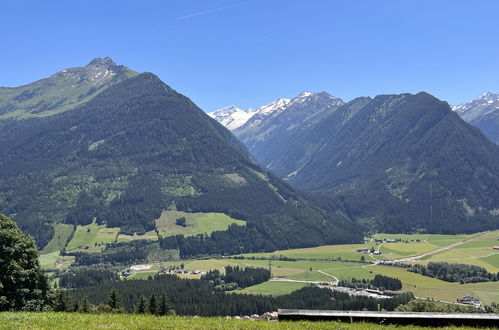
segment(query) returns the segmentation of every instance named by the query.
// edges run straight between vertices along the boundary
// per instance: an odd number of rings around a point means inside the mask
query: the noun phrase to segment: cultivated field
[[[458,243],[476,236],[472,235],[400,235],[378,234],[364,244],[334,245],[311,248],[280,251],[272,253],[261,253],[245,254],[246,259],[215,259],[184,262],[187,269],[192,269],[191,265],[195,265],[197,269],[205,271],[214,268],[221,269],[227,264],[244,266],[269,268],[269,260],[255,260],[247,258],[277,258],[282,257],[302,259],[295,261],[271,260],[272,277],[283,279],[299,281],[331,281],[331,275],[339,279],[355,278],[360,279],[372,279],[376,273],[398,278],[403,282],[403,291],[413,291],[416,296],[452,302],[466,295],[477,296],[484,303],[499,302],[499,282],[491,282],[468,284],[451,283],[413,273],[404,269],[378,264],[375,260],[398,259],[416,256]],[[490,249],[493,245],[498,245],[499,231],[494,231],[460,245],[456,245],[414,262],[425,264],[431,261],[463,263],[482,266],[490,272],[499,272],[499,251]],[[270,281],[242,290],[241,292],[268,294],[283,294],[291,292],[307,284],[295,282]],[[371,247],[382,252],[382,255],[370,255],[357,252],[358,249]],[[400,242],[374,242],[379,238],[392,239],[400,239]],[[346,260],[360,260],[361,256],[371,263],[350,262]]]
[[[213,231],[222,230],[226,230],[230,224],[245,225],[245,221],[234,219],[222,213],[190,213],[178,211],[164,211],[159,219],[156,220],[156,227],[159,233],[163,237],[167,237],[181,234],[185,236],[192,236],[204,233],[210,235]],[[176,220],[180,218],[185,218],[186,222],[185,226],[176,225]]]

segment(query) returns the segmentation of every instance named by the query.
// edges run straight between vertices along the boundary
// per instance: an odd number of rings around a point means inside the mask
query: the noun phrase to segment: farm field
[[[417,297],[431,298],[444,301],[455,302],[457,298],[461,298],[466,295],[478,297],[483,303],[488,304],[499,301],[499,282],[487,282],[467,284],[452,283],[410,272],[404,269],[386,266],[373,266],[368,268],[375,273],[387,276],[395,277],[401,280],[403,284],[403,291],[412,291]]]
[[[225,319],[220,317],[186,317],[176,316],[162,317],[147,315],[117,314],[93,314],[48,312],[38,313],[16,312],[2,312],[0,316],[0,322],[2,329],[10,330],[25,329],[102,329],[160,329],[164,328],[173,329],[295,329],[393,329],[428,329],[423,327],[407,326],[395,326],[379,325],[372,323],[343,323],[335,321],[296,321],[288,322],[284,321],[276,322]],[[467,329],[465,328],[449,327],[448,329]]]
[[[62,250],[66,245],[68,240],[74,229],[74,226],[70,224],[56,224],[54,227],[54,236],[41,252],[41,253],[45,254],[49,253],[58,252]]]
[[[103,249],[106,243],[111,243],[115,241],[118,235],[120,228],[108,228],[104,225],[99,225],[94,222],[94,223],[84,226],[78,225],[72,239],[66,248],[67,252],[101,252]]]
[[[491,247],[499,244],[499,231],[495,231],[488,233],[472,241],[471,241],[431,256],[418,263],[425,264],[429,262],[439,262],[462,263],[480,266],[485,268],[490,272],[495,273],[499,272],[499,250],[493,250]]]
[[[306,286],[306,283],[290,282],[282,282],[269,281],[256,285],[240,290],[235,291],[236,293],[251,294],[276,295],[280,295],[287,294],[300,289]]]
[[[380,250],[382,254],[374,257],[375,260],[382,259],[395,259],[420,254],[431,251],[443,246],[462,241],[474,235],[445,235],[423,234],[377,234],[366,240],[364,244],[353,244],[331,245],[309,248],[284,250],[267,253],[258,253],[242,254],[246,257],[268,258],[281,256],[290,258],[311,259],[338,259],[358,261],[363,255],[368,262],[373,259],[368,256],[356,250],[374,247],[376,250]],[[381,238],[392,239],[401,239],[401,242],[391,243],[380,243],[374,241]]]
[[[118,242],[129,242],[129,241],[145,239],[152,240],[158,240],[158,236],[155,230],[154,230],[147,232],[143,235],[133,235],[119,234],[116,240]]]
[[[46,269],[65,269],[69,267],[74,262],[75,258],[74,256],[61,256],[58,250],[54,252],[40,254],[39,259],[41,268]]]
[[[234,219],[222,213],[190,213],[178,211],[164,211],[158,220],[156,220],[156,227],[159,233],[163,237],[173,236],[181,234],[187,236],[192,236],[204,233],[210,235],[213,231],[222,230],[226,230],[230,224],[245,225],[245,221]],[[176,220],[180,218],[185,218],[186,226],[177,225]]]
[[[337,245],[279,251],[272,253],[261,253],[243,254],[247,258],[277,258],[271,261],[272,271],[272,276],[293,280],[308,281],[331,281],[330,277],[318,272],[318,270],[341,279],[355,278],[360,279],[372,279],[377,274],[400,278],[403,283],[403,291],[413,291],[417,296],[445,301],[454,302],[465,295],[478,296],[485,304],[499,301],[499,282],[491,282],[468,284],[451,283],[409,272],[404,269],[387,266],[344,261],[348,259],[357,260],[364,255],[366,260],[372,262],[376,259],[395,259],[418,255],[468,239],[477,235],[436,235],[418,234],[414,235],[378,234],[373,238],[401,239],[401,242],[390,242],[376,243],[372,240],[368,240],[366,244]],[[499,231],[494,231],[474,240],[427,257],[416,262],[425,264],[431,261],[464,263],[482,266],[490,272],[499,272],[499,251],[492,250],[491,246],[498,245]],[[294,289],[293,285],[299,286],[304,283],[288,282],[266,282],[253,287],[245,288],[242,292],[255,292],[265,294],[280,294],[289,293]],[[247,259],[229,259],[217,260],[204,261],[206,266],[211,262],[216,262],[221,266],[229,262],[244,266],[269,268],[269,260]],[[381,251],[382,255],[370,256],[357,252],[358,248],[369,248],[373,246]],[[276,260],[280,257],[296,258],[308,260],[289,261]],[[326,261],[332,258],[336,261]],[[343,261],[337,261],[339,257]]]

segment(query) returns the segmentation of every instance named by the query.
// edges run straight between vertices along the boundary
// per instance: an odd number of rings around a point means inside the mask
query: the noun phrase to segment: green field
[[[143,235],[133,235],[119,234],[116,240],[118,242],[127,242],[135,240],[140,240],[144,239],[151,240],[158,240],[157,232],[154,230],[147,232]]]
[[[275,295],[280,295],[287,294],[300,289],[306,286],[306,283],[288,282],[282,282],[268,281],[263,283],[246,288],[242,290],[234,291],[240,293],[252,294]]]
[[[361,244],[333,245],[310,248],[286,250],[269,253],[259,253],[243,254],[247,258],[279,258],[280,256],[305,260],[291,261],[271,260],[272,276],[293,280],[308,281],[331,281],[330,277],[318,272],[318,270],[341,279],[373,279],[376,273],[399,278],[403,283],[403,291],[413,291],[417,296],[453,302],[465,295],[471,295],[480,298],[485,304],[499,301],[499,282],[491,282],[468,284],[450,283],[413,273],[401,268],[345,261],[350,260],[359,260],[361,256],[372,263],[376,259],[396,259],[423,254],[470,238],[477,235],[440,235],[420,234],[410,235],[388,234],[379,234]],[[482,266],[490,272],[499,272],[499,251],[491,249],[491,246],[498,245],[499,231],[494,231],[473,240],[429,256],[417,262],[423,264],[431,261],[464,263]],[[245,266],[269,268],[269,260],[235,259],[211,259],[198,261],[198,268],[206,271],[211,267],[220,269],[227,264],[235,264]],[[291,292],[304,284],[295,282],[274,282],[270,281],[248,288],[241,291],[265,294],[282,294]],[[360,248],[369,248],[373,246],[381,251],[382,255],[372,257],[355,251]],[[400,238],[402,242],[388,243],[376,243],[373,238]],[[190,261],[185,265],[191,265]]]
[[[47,269],[65,269],[69,267],[75,260],[75,256],[60,256],[59,250],[55,252],[53,252],[42,254],[40,254],[39,259],[40,264],[42,268]]]
[[[493,231],[481,237],[448,250],[431,256],[420,263],[425,264],[432,261],[435,262],[439,262],[462,263],[480,266],[485,268],[490,272],[496,273],[499,272],[499,250],[492,250],[492,246],[499,245],[498,238],[499,240],[499,231]]]
[[[105,248],[105,244],[114,242],[118,235],[120,228],[108,228],[104,225],[99,225],[95,223],[83,226],[78,225],[75,233],[72,239],[69,243],[66,249],[67,252],[100,252]]]
[[[47,244],[41,252],[42,254],[47,253],[60,252],[66,245],[68,240],[74,229],[74,226],[70,224],[56,224],[54,227],[54,235],[50,242]]]
[[[257,253],[243,254],[247,257],[277,257],[282,256],[291,258],[312,259],[334,259],[353,260],[358,261],[363,255],[366,259],[366,262],[373,259],[357,251],[357,249],[368,248],[373,247],[380,250],[383,254],[379,256],[375,256],[375,259],[395,259],[413,255],[416,255],[431,251],[440,247],[467,239],[474,235],[448,235],[416,234],[412,235],[404,234],[378,234],[366,240],[364,244],[357,244],[330,245],[310,248],[285,250],[276,251],[271,253]],[[385,243],[381,244],[374,241],[375,238],[400,239],[409,242]]]
[[[163,317],[144,315],[116,314],[93,314],[44,312],[40,313],[12,312],[2,312],[0,316],[1,329],[13,330],[22,329],[30,330],[35,329],[140,329],[277,329],[362,329],[428,329],[423,327],[407,326],[394,326],[380,325],[373,323],[343,323],[335,321],[298,321],[288,322],[284,321],[276,322],[225,319],[220,317]],[[444,329],[472,329],[464,328],[448,327]]]
[[[210,234],[214,231],[222,230],[226,230],[230,224],[245,225],[245,221],[234,219],[222,213],[190,213],[178,211],[164,211],[160,218],[156,220],[156,227],[159,233],[163,237],[173,236],[181,234],[185,236],[193,236],[199,234]],[[176,224],[176,220],[183,217],[186,219],[186,226],[184,227]]]

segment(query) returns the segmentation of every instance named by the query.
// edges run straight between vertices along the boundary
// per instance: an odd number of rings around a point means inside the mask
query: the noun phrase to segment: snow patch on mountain
[[[332,105],[336,99],[339,104],[344,102],[340,99],[332,96],[325,92],[318,93],[306,92],[299,93],[299,95],[292,99],[284,98],[280,98],[268,104],[259,107],[255,109],[250,108],[245,110],[232,105],[207,114],[229,129],[234,130],[248,123],[249,127],[258,126],[264,118],[277,115],[280,113],[293,106],[304,106],[308,102],[314,98],[324,97],[332,99]]]
[[[479,97],[469,102],[459,105],[451,106],[452,110],[458,113],[465,121],[470,122],[478,118],[499,110],[499,94],[495,94],[488,92],[486,92]]]

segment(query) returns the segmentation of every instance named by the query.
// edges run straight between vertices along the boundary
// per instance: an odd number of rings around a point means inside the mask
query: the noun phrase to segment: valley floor
[[[46,312],[40,313],[12,312],[0,313],[0,329],[33,329],[96,329],[100,328],[113,329],[158,329],[162,328],[173,329],[388,329],[392,328],[403,329],[426,329],[422,327],[408,326],[389,326],[370,323],[344,323],[333,321],[321,322],[303,321],[289,322],[283,321],[277,322],[242,320],[237,320],[222,318],[190,317],[164,317],[141,315],[117,314],[90,314]],[[469,329],[460,327],[449,327],[444,329]]]

